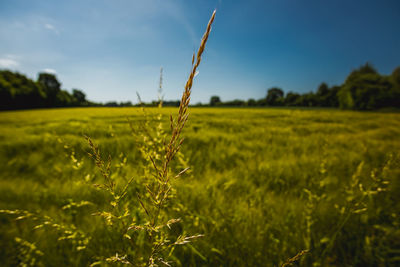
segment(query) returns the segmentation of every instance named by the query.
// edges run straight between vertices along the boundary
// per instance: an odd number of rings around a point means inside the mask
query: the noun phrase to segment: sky
[[[163,93],[166,100],[179,99],[190,70],[192,55],[197,49],[213,10],[217,9],[214,25],[193,86],[192,103],[202,102],[207,103],[212,95],[219,95],[223,101],[265,97],[268,88],[279,87],[285,91],[303,92],[315,91],[320,83],[325,82],[329,85],[341,85],[351,70],[367,62],[371,63],[381,74],[390,74],[396,66],[400,66],[400,0],[252,0],[97,0],[0,0],[0,69],[8,69],[22,73],[35,80],[39,72],[55,73],[63,88],[69,91],[73,88],[84,90],[88,99],[98,102],[118,101],[130,101],[137,103],[137,92],[145,102],[157,99],[160,68],[163,67]]]

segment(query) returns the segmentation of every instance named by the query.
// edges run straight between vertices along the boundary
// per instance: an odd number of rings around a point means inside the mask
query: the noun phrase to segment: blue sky
[[[341,84],[349,72],[367,61],[371,63],[383,74],[388,74],[400,64],[400,0],[264,0],[231,1],[223,0],[112,0],[73,0],[67,1],[45,0],[0,0],[0,67],[18,71],[35,79],[40,71],[55,72],[64,89],[78,88],[84,90],[90,100],[103,102],[112,100],[137,102],[136,91],[145,101],[156,100],[160,66],[164,68],[164,89],[165,99],[179,99],[190,69],[192,53],[196,50],[212,11],[217,8],[215,23],[193,89],[192,102],[208,102],[211,95],[218,95],[224,100],[258,98],[264,97],[268,88],[275,86],[281,87],[284,91],[307,92],[316,89],[321,82],[326,82],[330,85]]]

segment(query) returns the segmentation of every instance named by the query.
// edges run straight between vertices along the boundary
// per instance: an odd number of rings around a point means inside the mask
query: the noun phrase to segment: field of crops
[[[171,239],[186,235],[205,235],[190,242],[158,253],[164,257],[164,263],[174,266],[279,266],[302,250],[304,255],[295,263],[304,266],[399,266],[400,259],[400,114],[341,111],[336,110],[191,108],[189,120],[182,133],[184,140],[180,151],[171,168],[177,171],[190,167],[189,171],[172,181],[172,192],[163,216],[182,220],[167,227]],[[149,253],[149,242],[141,226],[146,223],[146,213],[136,195],[147,196],[145,185],[152,175],[151,162],[143,157],[141,142],[151,148],[162,143],[162,137],[169,135],[169,114],[178,112],[172,108],[149,108],[144,115],[140,108],[79,108],[9,112],[0,112],[0,261],[2,266],[87,266],[92,263],[102,265],[144,262]],[[108,194],[93,185],[104,182],[101,174],[88,154],[90,149],[84,136],[89,136],[99,148],[104,160],[111,154],[111,176],[118,186],[133,178],[121,207],[122,213],[138,226],[121,235],[121,230],[127,225],[113,223],[114,219],[99,211],[114,212]],[[140,139],[142,130],[149,131],[148,138]]]

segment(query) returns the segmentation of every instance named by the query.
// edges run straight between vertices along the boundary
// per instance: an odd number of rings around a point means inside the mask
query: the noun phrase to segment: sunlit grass
[[[184,231],[206,234],[204,238],[189,246],[176,249],[177,264],[188,265],[279,265],[305,248],[311,251],[301,260],[303,264],[363,265],[396,264],[398,240],[400,174],[397,154],[400,150],[400,115],[395,113],[366,113],[330,110],[270,109],[232,109],[190,108],[191,117],[184,131],[185,141],[181,150],[189,161],[192,172],[176,181],[175,213],[182,218]],[[89,250],[76,254],[69,246],[60,244],[54,248],[52,244],[57,238],[53,232],[45,238],[42,233],[33,231],[30,222],[16,222],[8,216],[0,215],[1,261],[9,265],[19,261],[13,255],[18,248],[13,236],[18,236],[34,243],[47,256],[39,257],[45,264],[86,265],[93,261],[94,251],[99,250],[107,254],[111,248],[110,242],[118,242],[111,236],[103,236],[104,232],[91,214],[95,208],[89,206],[77,211],[78,215],[60,211],[71,199],[77,202],[86,200],[101,206],[104,202],[103,195],[89,186],[95,178],[94,164],[87,155],[88,150],[84,135],[94,138],[105,154],[111,153],[113,166],[118,168],[116,180],[138,175],[138,163],[141,157],[126,120],[127,116],[134,124],[143,119],[139,108],[77,108],[10,112],[0,112],[0,209],[17,209],[38,210],[64,221],[73,221],[93,236]],[[371,184],[371,171],[389,181],[388,190],[368,199],[368,212],[351,215],[328,252],[323,252],[332,238],[332,232],[346,213],[340,214],[340,208],[350,204],[346,201],[352,178],[361,162],[365,162],[359,178],[365,188]],[[165,115],[165,129],[169,128],[168,115],[177,111],[173,108],[164,108],[160,111]],[[304,188],[321,197],[320,201],[309,202]],[[133,184],[130,198],[136,198],[135,189],[141,182],[139,177]],[[395,159],[386,172],[382,170],[392,154]],[[307,237],[307,213],[313,218]],[[157,114],[160,109],[150,109],[146,112]],[[86,223],[93,220],[96,224],[89,227]]]

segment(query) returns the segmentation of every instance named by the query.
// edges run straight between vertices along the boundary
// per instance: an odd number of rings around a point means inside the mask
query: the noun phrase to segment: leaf
[[[195,247],[190,244],[187,244],[188,248],[189,246],[193,252],[200,257],[203,261],[207,261],[207,258],[198,251]]]
[[[363,208],[361,209],[356,210],[352,213],[359,214],[364,212],[368,209],[367,208]]]
[[[326,237],[325,237],[321,239],[320,242],[322,244],[326,243],[330,241],[330,238]]]
[[[33,228],[34,230],[42,228],[44,225],[42,224],[40,224],[38,225]]]
[[[220,255],[223,255],[223,252],[215,248],[212,248],[211,251],[216,253]]]

